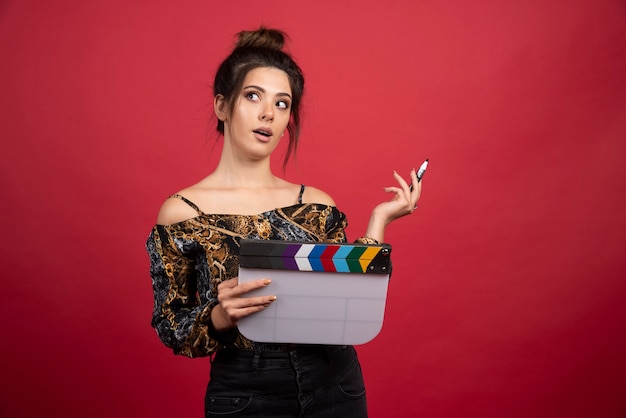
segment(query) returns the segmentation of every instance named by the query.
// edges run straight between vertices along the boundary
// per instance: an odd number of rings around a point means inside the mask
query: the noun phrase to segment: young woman
[[[261,417],[367,417],[366,397],[360,367],[354,347],[260,343],[248,340],[238,332],[237,323],[242,318],[264,309],[275,300],[268,279],[238,285],[238,247],[241,238],[327,242],[345,242],[346,219],[329,195],[313,187],[290,183],[272,173],[270,166],[271,155],[287,130],[288,150],[285,162],[296,149],[300,128],[300,107],[304,85],[303,73],[289,55],[282,51],[285,35],[280,31],[262,28],[256,31],[239,33],[235,48],[218,69],[214,83],[214,106],[218,131],[223,137],[223,147],[218,166],[206,178],[168,198],[162,206],[147,243],[154,294],[153,326],[162,342],[178,354],[194,357],[214,355],[205,401],[205,416]],[[392,221],[413,211],[421,191],[415,172],[410,171],[411,187],[395,172],[396,186],[386,188],[393,198],[374,207],[366,233],[356,242],[375,243],[383,241],[385,227]],[[246,297],[246,293],[257,288],[266,288],[266,296]]]

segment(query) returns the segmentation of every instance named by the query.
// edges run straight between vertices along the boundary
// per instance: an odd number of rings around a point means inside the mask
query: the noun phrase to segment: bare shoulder
[[[317,188],[310,186],[306,186],[305,191],[303,195],[303,202],[308,203],[317,203],[324,204],[330,206],[335,206],[335,203],[331,196],[325,192]]]
[[[190,219],[198,216],[197,211],[181,199],[172,196],[165,200],[160,209],[157,218],[157,224],[164,225],[170,225]],[[177,193],[179,195],[185,196],[184,191]]]

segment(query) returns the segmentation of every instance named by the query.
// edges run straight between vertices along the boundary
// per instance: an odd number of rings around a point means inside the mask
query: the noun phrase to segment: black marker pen
[[[417,177],[418,182],[420,182],[427,168],[429,161],[428,157],[421,165],[418,170],[416,175]],[[411,183],[410,188],[411,191],[413,189],[413,185]]]
[[[418,170],[417,175],[418,182],[422,180],[421,179],[423,176],[427,168],[429,161],[428,157],[422,164]]]

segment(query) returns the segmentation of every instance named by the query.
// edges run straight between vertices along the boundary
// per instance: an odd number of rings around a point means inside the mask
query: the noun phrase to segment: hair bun
[[[246,47],[252,47],[265,48],[277,50],[282,50],[285,42],[286,34],[279,30],[261,27],[257,30],[253,31],[242,31],[238,33],[238,40],[236,43],[235,48]]]

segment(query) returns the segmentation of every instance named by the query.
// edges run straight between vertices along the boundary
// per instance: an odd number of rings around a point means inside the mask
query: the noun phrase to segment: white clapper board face
[[[268,278],[272,280],[270,286],[250,292],[243,296],[276,295],[277,299],[268,308],[241,319],[238,324],[239,331],[248,339],[260,342],[353,345],[367,343],[379,333],[382,327],[391,267],[390,257],[391,245],[385,245],[320,243],[245,239],[241,243],[240,254],[239,283]]]

